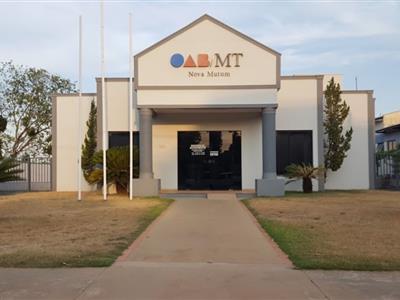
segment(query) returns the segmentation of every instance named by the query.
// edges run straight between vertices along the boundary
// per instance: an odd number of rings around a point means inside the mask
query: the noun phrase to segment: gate
[[[52,176],[51,171],[51,157],[41,157],[31,158],[27,157],[22,159],[17,159],[17,163],[20,164],[15,168],[23,171],[19,175],[23,180],[0,183],[0,191],[50,191],[52,184],[51,180]]]
[[[397,151],[377,153],[376,156],[376,187],[386,189],[400,189],[400,152],[398,149]]]

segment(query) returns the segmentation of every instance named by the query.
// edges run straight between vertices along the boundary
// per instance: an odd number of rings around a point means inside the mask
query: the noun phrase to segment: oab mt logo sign
[[[218,53],[211,55],[202,53],[197,55],[197,60],[196,62],[190,54],[185,58],[181,53],[176,53],[171,56],[170,61],[171,66],[175,68],[185,67],[186,68],[193,68],[200,67],[198,68],[217,67],[215,68],[222,67],[228,67],[226,68],[235,67],[240,67],[240,60],[243,56],[243,53],[229,53],[224,56]]]

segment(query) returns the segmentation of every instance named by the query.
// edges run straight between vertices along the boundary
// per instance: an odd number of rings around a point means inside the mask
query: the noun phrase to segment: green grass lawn
[[[287,255],[297,268],[306,269],[371,270],[400,270],[400,192],[380,191],[359,191],[357,192],[338,192],[316,193],[310,195],[291,193],[287,197],[275,198],[258,198],[245,201],[245,204],[254,215],[264,229]]]
[[[84,201],[78,202],[74,193],[65,193],[48,192],[44,193],[28,193],[0,196],[0,267],[99,267],[110,266],[135,239],[168,207],[172,200],[155,198],[134,198],[131,202],[126,195],[116,195],[110,196],[108,201],[102,200],[102,196],[96,193],[84,194]]]

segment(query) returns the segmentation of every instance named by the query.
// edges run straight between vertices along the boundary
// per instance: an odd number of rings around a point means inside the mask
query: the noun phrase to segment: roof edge
[[[207,14],[205,14],[200,17],[177,31],[169,35],[152,45],[146,48],[140,52],[133,56],[136,58],[138,58],[158,47],[172,39],[177,36],[185,32],[205,20],[207,20],[223,28],[255,45],[272,54],[276,56],[281,56],[281,53],[278,52],[261,43],[250,37],[229,26],[213,17]]]
[[[341,92],[344,94],[366,94],[364,93],[369,94],[373,94],[374,91],[372,90],[342,90]]]
[[[281,75],[281,79],[284,80],[293,80],[300,79],[298,80],[305,79],[323,79],[324,77],[324,75],[319,74],[316,74],[312,75]]]
[[[104,77],[105,81],[129,81],[129,77]],[[102,78],[100,77],[95,77],[96,82],[100,82]],[[134,77],[132,77],[132,81],[134,81]]]
[[[65,94],[59,93],[55,93],[50,95],[52,97],[78,97],[79,95],[79,93],[73,93]],[[88,96],[97,96],[97,94],[95,93],[82,93],[81,95],[85,97]]]
[[[399,129],[400,131],[400,124],[395,124],[388,126],[377,130],[374,132],[379,133],[386,133],[386,131],[390,131],[389,132],[393,130]]]

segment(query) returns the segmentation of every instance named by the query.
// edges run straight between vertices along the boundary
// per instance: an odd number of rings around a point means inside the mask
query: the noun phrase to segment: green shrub
[[[22,171],[22,169],[18,169],[19,163],[17,162],[12,158],[5,158],[1,160],[0,161],[0,182],[4,182],[22,180],[22,179],[19,175]]]
[[[117,147],[111,148],[106,151],[107,177],[107,182],[116,184],[117,190],[119,192],[126,192],[128,188],[129,182],[129,147]],[[102,150],[94,153],[93,161],[96,166],[94,170],[90,173],[87,179],[89,183],[94,184],[103,184],[103,171],[102,167],[103,163],[103,154]],[[139,172],[139,151],[135,145],[133,148],[133,177],[137,179]]]

